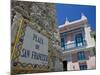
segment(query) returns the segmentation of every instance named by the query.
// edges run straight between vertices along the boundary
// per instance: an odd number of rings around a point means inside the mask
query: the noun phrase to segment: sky
[[[57,20],[57,24],[60,25],[64,24],[66,20],[66,16],[69,21],[73,21],[81,18],[81,13],[82,13],[87,17],[89,25],[91,26],[92,30],[94,30],[95,32],[96,28],[96,7],[95,6],[81,5],[65,4],[61,4],[57,3],[56,6],[56,14]]]

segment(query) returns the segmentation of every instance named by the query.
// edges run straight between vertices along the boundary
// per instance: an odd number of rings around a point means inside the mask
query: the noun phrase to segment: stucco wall
[[[80,70],[79,67],[79,66],[78,62],[72,63],[73,62],[68,62],[67,68],[69,69],[67,70]]]
[[[91,32],[91,28],[90,27],[86,27],[84,28],[85,32],[85,39],[87,42],[87,48],[92,47],[96,46],[95,45],[95,42],[94,41],[91,37],[90,32]]]
[[[87,62],[87,69],[95,69],[96,67],[96,57],[94,56],[92,57],[90,57],[89,60],[85,61]]]

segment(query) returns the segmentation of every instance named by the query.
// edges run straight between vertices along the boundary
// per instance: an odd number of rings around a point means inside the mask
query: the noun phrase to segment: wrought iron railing
[[[86,40],[82,40],[84,41],[80,43],[80,44],[75,42],[67,44],[65,44],[62,48],[63,51],[67,51],[79,48],[85,47],[87,45]]]

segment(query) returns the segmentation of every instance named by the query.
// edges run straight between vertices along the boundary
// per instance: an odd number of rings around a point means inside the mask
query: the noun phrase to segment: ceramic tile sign
[[[39,33],[31,28],[30,26],[27,26],[25,31],[24,42],[23,40],[22,50],[20,52],[19,61],[22,63],[31,64],[36,65],[34,64],[43,65],[47,66],[48,64],[48,39],[44,36]]]

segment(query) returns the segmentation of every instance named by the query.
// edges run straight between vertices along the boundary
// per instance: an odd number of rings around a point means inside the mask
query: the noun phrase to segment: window
[[[60,34],[62,38],[63,37],[66,37],[67,33],[65,32]]]
[[[85,59],[85,55],[84,51],[80,51],[82,52],[78,52],[78,60],[85,60],[86,58]]]
[[[80,34],[78,34],[75,36],[76,46],[77,47],[83,46],[83,37],[81,32]]]
[[[61,38],[61,47],[64,47],[64,38]]]
[[[84,64],[80,65],[80,70],[87,70],[87,65],[86,64],[82,65]]]
[[[61,46],[64,51],[65,48],[65,43],[64,38],[61,38]]]

